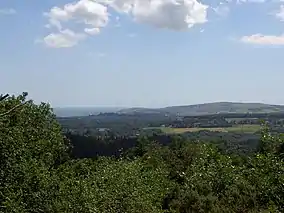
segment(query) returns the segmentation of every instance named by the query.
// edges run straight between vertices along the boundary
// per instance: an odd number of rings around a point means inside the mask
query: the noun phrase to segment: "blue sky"
[[[112,106],[127,107],[134,106],[157,107],[172,105],[181,105],[221,101],[260,102],[278,104],[284,104],[284,86],[283,82],[284,76],[284,36],[282,36],[284,24],[284,2],[276,0],[268,1],[264,0],[228,1],[163,0],[144,1],[140,0],[52,0],[40,1],[0,0],[0,24],[1,28],[0,47],[0,73],[3,80],[0,85],[1,93],[19,94],[23,91],[29,92],[29,96],[37,102],[50,102],[54,107],[63,106]]]

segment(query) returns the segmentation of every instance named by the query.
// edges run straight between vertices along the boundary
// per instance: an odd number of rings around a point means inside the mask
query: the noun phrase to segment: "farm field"
[[[254,133],[260,130],[261,126],[259,125],[238,125],[236,126],[224,128],[202,128],[178,128],[162,127],[146,128],[149,129],[159,129],[163,131],[164,133],[169,134],[180,134],[188,132],[197,132],[206,130],[207,131],[222,132],[226,132],[245,133]]]

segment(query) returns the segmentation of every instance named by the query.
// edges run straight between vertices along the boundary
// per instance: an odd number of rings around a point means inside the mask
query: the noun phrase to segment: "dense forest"
[[[274,127],[281,127],[281,123],[262,122],[261,130],[253,134],[239,134],[202,131],[178,135],[167,135],[155,130],[150,134],[141,134],[141,127],[136,122],[124,124],[121,121],[120,132],[126,127],[132,132],[125,134],[112,133],[105,135],[89,134],[83,125],[83,134],[75,134],[73,130],[68,132],[69,124],[57,118],[48,104],[35,105],[31,100],[27,100],[27,93],[17,96],[1,96],[0,104],[0,212],[14,212],[18,213],[33,212],[97,212],[122,213],[143,212],[147,213],[170,212],[174,213],[207,212],[217,213],[246,212],[284,212],[284,137],[272,131]],[[101,124],[93,129],[106,127],[96,120],[88,118],[90,129],[94,123]],[[77,119],[76,128],[81,119]],[[179,121],[184,122],[187,118]],[[241,139],[248,136],[246,140]]]

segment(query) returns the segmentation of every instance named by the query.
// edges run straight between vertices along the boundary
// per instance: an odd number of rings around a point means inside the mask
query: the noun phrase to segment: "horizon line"
[[[200,105],[213,104],[229,103],[232,104],[261,104],[273,106],[284,106],[284,104],[276,104],[261,102],[234,101],[217,101],[215,102],[208,102],[192,104],[173,105],[169,105],[158,107],[137,106],[105,106],[87,105],[83,106],[85,105],[77,106],[79,105],[67,106],[56,106],[52,107],[53,109],[68,108],[107,108],[112,109],[110,108],[127,109],[131,108],[150,109],[157,109],[173,107],[183,107]]]

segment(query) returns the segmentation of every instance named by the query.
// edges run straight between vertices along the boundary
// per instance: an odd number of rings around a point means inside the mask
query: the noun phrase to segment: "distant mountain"
[[[133,108],[123,109],[117,112],[124,114],[145,113],[153,113],[174,114],[178,114],[181,116],[187,116],[204,115],[208,114],[227,113],[274,113],[279,112],[284,113],[284,106],[280,105],[272,105],[260,103],[244,103],[224,102],[217,102],[213,103],[209,103],[193,105],[183,106],[173,106],[162,108],[157,109],[147,108]]]
[[[123,108],[107,107],[63,107],[61,108],[54,108],[53,110],[56,116],[59,117],[73,117],[82,116],[97,115],[101,113],[106,113],[117,112]]]

